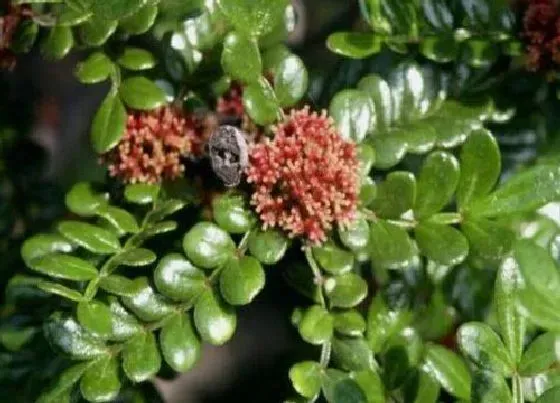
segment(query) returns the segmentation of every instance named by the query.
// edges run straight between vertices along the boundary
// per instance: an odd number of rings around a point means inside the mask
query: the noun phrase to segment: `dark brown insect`
[[[216,130],[212,134],[209,141],[209,154],[213,170],[226,186],[231,187],[235,186],[239,184],[243,173],[248,163],[248,148],[246,139],[241,130],[233,126],[223,125]]]

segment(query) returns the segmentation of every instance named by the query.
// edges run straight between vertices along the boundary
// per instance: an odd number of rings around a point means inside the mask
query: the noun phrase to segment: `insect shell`
[[[246,139],[242,131],[236,127],[227,125],[222,125],[215,130],[209,139],[208,148],[212,168],[215,173],[227,187],[233,187],[239,184],[243,173],[248,164],[248,148]]]

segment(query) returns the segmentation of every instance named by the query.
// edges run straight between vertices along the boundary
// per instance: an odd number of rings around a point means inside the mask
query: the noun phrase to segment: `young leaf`
[[[321,368],[319,363],[311,361],[303,361],[305,362],[300,362],[292,366],[289,372],[289,377],[295,390],[301,395],[307,398],[314,398],[319,393],[321,386],[321,376],[320,378]]]
[[[205,290],[206,278],[203,272],[179,254],[174,253],[166,256],[160,260],[154,273],[154,281],[157,288],[161,293],[168,297],[178,301],[192,301]]]
[[[136,184],[131,184],[126,186],[124,194],[127,201],[137,204],[147,204],[154,203],[158,196],[160,189],[159,185],[138,183]]]
[[[352,140],[357,143],[361,143],[366,137],[371,128],[372,117],[375,113],[373,103],[369,97],[362,91],[358,90],[344,90],[335,95],[330,104],[329,111],[330,116],[334,119],[340,132],[342,137],[348,140]]]
[[[119,91],[121,97],[125,104],[131,108],[141,110],[148,110],[163,106],[166,102],[166,93],[161,89],[152,81],[144,77],[138,77],[132,77],[127,79],[122,82]]]
[[[102,103],[95,115],[92,124],[90,137],[95,151],[100,154],[108,151],[113,148],[118,144],[125,132],[127,114],[124,106],[119,97],[111,93],[109,93]]]
[[[162,329],[160,337],[161,350],[164,358],[171,368],[178,372],[185,372],[192,368],[199,359],[201,347],[200,342],[194,331],[190,317],[185,314],[177,314],[165,323]]]
[[[257,259],[249,256],[244,256],[238,259],[231,259],[220,275],[220,291],[226,302],[232,305],[245,305],[250,303],[264,287],[265,283],[265,273],[261,265]]]
[[[127,377],[133,382],[143,382],[153,377],[159,370],[161,366],[161,357],[158,350],[155,338],[152,332],[148,331],[144,331],[133,337],[125,346],[122,353],[123,369]]]
[[[194,308],[194,322],[197,330],[202,340],[213,345],[222,345],[231,339],[235,331],[237,324],[237,319],[235,311],[232,307],[223,302],[217,292],[207,290],[197,301]]]
[[[80,390],[83,397],[90,402],[105,402],[114,400],[118,396],[121,386],[119,378],[119,365],[115,356],[109,356],[109,355],[98,360],[86,370],[81,379],[80,384]]]
[[[78,64],[76,68],[75,73],[79,81],[84,84],[95,84],[106,80],[109,76],[111,72],[112,64],[111,62],[105,54],[101,52],[95,52],[89,56],[86,60]]]
[[[137,71],[145,70],[150,69],[156,65],[156,61],[152,53],[145,50],[139,48],[127,47],[117,60],[117,63],[128,70]]]
[[[186,233],[183,239],[183,248],[187,256],[195,265],[204,269],[212,269],[222,265],[233,256],[235,249],[235,245],[227,232],[212,223],[206,222],[199,222]]]
[[[224,40],[221,61],[222,67],[225,73],[235,80],[239,80],[246,83],[252,82],[260,77],[262,69],[262,63],[257,41],[253,38],[247,37],[234,31],[228,34]]]

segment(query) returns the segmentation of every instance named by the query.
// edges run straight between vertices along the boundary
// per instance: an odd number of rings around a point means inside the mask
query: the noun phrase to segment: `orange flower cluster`
[[[526,2],[526,6],[523,18],[523,31],[522,36],[525,40],[527,44],[527,66],[530,71],[539,71],[552,69],[555,65],[560,64],[560,16],[557,3],[553,0],[531,0]]]
[[[204,138],[208,137],[213,129],[208,121],[193,115],[185,116],[180,110],[169,107],[165,107],[146,112],[136,111],[129,113],[125,132],[119,144],[112,150],[103,156],[102,161],[107,163],[110,175],[119,178],[126,183],[158,183],[165,179],[174,179],[181,175],[185,169],[183,158],[192,155],[200,155],[203,150]]]
[[[292,237],[301,236],[315,244],[319,244],[326,240],[327,232],[332,229],[335,223],[343,226],[347,224],[355,217],[358,201],[359,183],[357,151],[355,145],[343,139],[335,127],[332,118],[327,117],[326,112],[320,114],[312,113],[306,108],[293,112],[281,123],[273,128],[274,138],[253,146],[250,151],[247,173],[249,183],[253,184],[254,190],[251,201],[263,223],[264,228],[277,227],[285,231]]]

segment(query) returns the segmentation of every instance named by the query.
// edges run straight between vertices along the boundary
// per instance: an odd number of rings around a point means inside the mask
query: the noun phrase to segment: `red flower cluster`
[[[556,64],[560,64],[560,16],[557,3],[553,0],[528,0],[523,18],[523,37],[527,43],[527,68],[532,71],[546,70],[550,69]]]
[[[175,179],[186,170],[181,158],[191,155],[198,155],[202,153],[204,138],[209,136],[212,129],[207,121],[193,115],[184,116],[179,110],[169,107],[164,107],[148,112],[136,111],[129,113],[125,133],[118,146],[103,156],[102,161],[108,163],[109,174],[114,177],[119,177],[124,183],[158,183],[165,179]]]
[[[334,126],[332,118],[328,118],[325,111],[320,115],[313,113],[307,107],[301,110],[292,111],[285,121],[273,128],[275,135],[273,140],[265,139],[264,143],[256,144],[251,148],[249,157],[248,182],[253,184],[254,190],[251,201],[264,224],[264,228],[279,227],[288,233],[291,237],[303,236],[313,243],[318,244],[326,240],[326,232],[332,229],[334,223],[341,225],[348,224],[355,216],[358,201],[359,183],[357,151],[355,145],[344,140]]]
[[[10,70],[14,68],[16,61],[14,53],[10,49],[13,37],[21,21],[30,15],[30,8],[27,6],[12,6],[9,1],[0,1],[0,12],[5,9],[5,14],[0,16],[0,69],[5,69]]]

